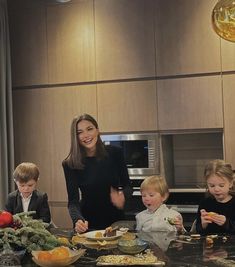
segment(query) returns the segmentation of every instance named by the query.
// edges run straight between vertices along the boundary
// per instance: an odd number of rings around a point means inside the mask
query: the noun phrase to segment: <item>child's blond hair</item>
[[[167,199],[169,195],[169,191],[168,186],[164,177],[155,175],[156,176],[152,176],[145,178],[143,182],[141,183],[140,190],[141,194],[144,190],[151,189],[152,189],[157,192],[163,197],[165,197],[165,201]]]
[[[29,162],[24,162],[20,164],[15,168],[15,169],[13,173],[13,177],[15,181],[22,183],[25,183],[32,179],[36,181],[38,181],[39,175],[39,169],[36,164]]]

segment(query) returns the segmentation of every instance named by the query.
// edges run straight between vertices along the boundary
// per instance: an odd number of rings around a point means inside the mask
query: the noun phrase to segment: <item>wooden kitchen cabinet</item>
[[[222,92],[221,85],[221,76],[211,76],[209,77],[202,77],[178,79],[161,80],[157,81],[158,109],[159,130],[173,130],[182,129],[187,130],[194,129],[223,128]]]
[[[97,92],[98,114],[98,119],[101,132],[125,132],[150,131],[157,130],[157,104],[156,85],[156,81],[143,81],[139,82],[128,82],[122,83],[102,84],[98,84]]]
[[[48,57],[49,79],[49,83],[68,83],[93,81],[96,79],[95,70],[94,23],[94,19],[93,0],[88,0],[86,1],[73,1],[68,4],[48,4],[47,9],[47,25],[48,47]]]
[[[46,23],[46,10],[42,1],[34,1],[28,0],[22,1],[8,0],[9,20],[9,24],[11,45],[10,50],[11,48],[12,80],[13,86],[25,86],[37,84],[47,84],[48,82],[47,48]]]
[[[230,42],[221,38],[221,59],[222,71],[234,71],[235,69],[235,60],[234,62],[235,54],[235,47],[234,42]]]
[[[95,29],[96,61],[97,80],[108,80],[145,77],[151,77],[155,76],[155,60],[154,27],[153,23],[154,17],[153,0],[137,0],[133,1],[119,0],[99,0],[95,2]]]
[[[217,72],[221,70],[220,59],[220,38],[213,30],[211,22],[211,13],[217,1],[213,0],[162,0],[157,0],[155,3],[155,20],[156,42],[156,60],[157,76],[164,76],[185,74],[200,73]]]
[[[51,215],[53,219],[53,223],[54,223],[56,227],[63,228],[72,229],[73,227],[72,218],[71,220],[67,206],[67,202],[52,202],[50,207],[51,213]]]
[[[234,74],[232,75],[224,75],[223,78],[223,88],[224,110],[224,142],[225,148],[224,146],[225,160],[228,162],[232,164],[234,170],[235,168],[235,107],[234,103],[235,97],[235,89],[234,91],[235,83],[235,76]]]

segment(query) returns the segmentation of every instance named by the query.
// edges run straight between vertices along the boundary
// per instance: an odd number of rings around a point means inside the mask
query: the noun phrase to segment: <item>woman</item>
[[[124,208],[126,197],[131,195],[131,190],[129,176],[122,152],[120,148],[111,146],[104,146],[100,137],[98,125],[95,119],[87,113],[73,119],[71,127],[71,146],[69,154],[62,164],[63,166],[66,182],[68,197],[68,206],[69,212],[74,224],[76,231],[80,233],[87,231],[88,229],[104,229],[109,226],[115,221],[124,219]]]

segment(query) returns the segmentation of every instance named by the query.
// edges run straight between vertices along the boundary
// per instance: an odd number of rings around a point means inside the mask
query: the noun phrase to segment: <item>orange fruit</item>
[[[61,243],[62,244],[68,245],[69,244],[69,240],[65,237],[59,237],[57,238]]]
[[[61,246],[61,247],[54,248],[51,252],[51,259],[54,260],[59,260],[68,258],[70,255],[69,250],[65,247]]]
[[[207,215],[211,217],[212,217],[217,214],[214,212],[208,212],[208,214]]]
[[[52,256],[50,252],[48,251],[40,251],[38,254],[38,260],[43,261],[50,261]]]

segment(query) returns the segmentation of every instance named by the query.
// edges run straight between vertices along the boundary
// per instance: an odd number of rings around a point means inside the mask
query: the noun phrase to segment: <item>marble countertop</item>
[[[235,236],[219,236],[215,235],[210,237],[209,241],[213,243],[209,244],[207,237],[200,237],[199,239],[191,238],[190,235],[178,236],[174,233],[165,232],[145,233],[136,233],[139,238],[149,241],[149,247],[158,258],[159,260],[164,261],[166,267],[170,266],[179,267],[221,266],[228,267],[235,266]],[[105,249],[106,248],[96,249],[87,248],[80,244],[79,247],[86,248],[86,254],[71,266],[75,267],[96,266],[96,258],[102,255],[122,254],[117,248]],[[36,266],[28,257],[22,261],[22,266],[28,267],[31,266]]]

